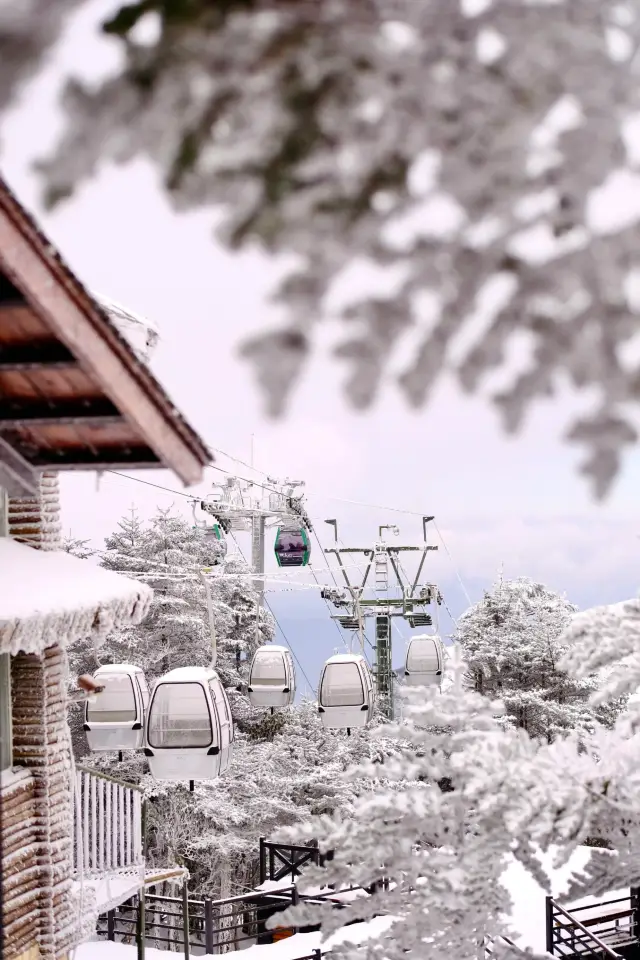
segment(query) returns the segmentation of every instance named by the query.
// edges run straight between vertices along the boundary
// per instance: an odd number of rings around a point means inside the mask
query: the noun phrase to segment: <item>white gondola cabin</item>
[[[161,678],[155,683],[147,716],[144,753],[147,757],[151,774],[158,780],[189,781],[213,779],[225,772],[230,763],[233,738],[233,725],[228,698],[217,673],[213,668],[187,667],[175,669]]]
[[[365,726],[372,717],[374,702],[373,684],[368,664],[363,656],[354,654],[337,654],[326,661],[321,678],[319,692],[319,711],[324,726],[328,728],[353,728]]]
[[[285,707],[293,703],[295,696],[295,673],[293,659],[290,651],[287,647],[268,644],[258,648],[253,657],[250,670],[248,689],[248,693],[251,704],[257,707]]]
[[[436,635],[423,634],[411,638],[407,649],[404,674],[405,684],[412,686],[441,686],[443,675],[443,646],[440,637]]]
[[[89,748],[93,752],[104,752],[143,749],[145,715],[149,700],[149,689],[142,669],[134,665],[124,663],[100,666],[92,678],[105,689],[86,704],[84,728]]]

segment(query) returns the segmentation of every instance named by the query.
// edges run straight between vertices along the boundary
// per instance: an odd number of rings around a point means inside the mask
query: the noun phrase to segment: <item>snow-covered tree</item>
[[[102,565],[143,580],[154,588],[154,597],[150,614],[141,625],[109,638],[100,655],[105,662],[110,658],[143,664],[150,680],[176,667],[191,665],[206,665],[211,661],[212,641],[208,617],[205,589],[199,574],[205,568],[215,567],[210,581],[215,625],[218,669],[225,685],[236,696],[236,688],[242,681],[242,664],[251,657],[256,647],[273,637],[273,619],[264,611],[260,611],[260,622],[257,626],[257,597],[245,560],[234,555],[224,556],[218,541],[206,538],[183,517],[168,510],[159,510],[146,527],[134,515],[121,521],[115,534],[107,539]]]
[[[272,638],[274,628],[271,616],[262,609],[257,626],[257,596],[244,559],[231,555],[224,557],[218,542],[208,540],[183,517],[166,510],[159,510],[148,524],[144,524],[133,510],[119,522],[115,532],[107,540],[101,563],[108,569],[143,580],[154,588],[154,596],[150,612],[141,625],[124,629],[110,636],[98,652],[88,645],[77,644],[69,653],[72,675],[94,671],[100,663],[129,662],[143,666],[149,683],[173,668],[190,665],[206,665],[211,662],[212,644],[204,586],[198,572],[214,565],[215,575],[210,581],[217,643],[217,668],[228,691],[234,716],[252,717],[248,699],[236,690],[246,678],[247,663],[257,646]],[[74,709],[70,718],[75,748],[81,756],[86,750],[85,738],[81,734],[81,710]]]
[[[324,935],[351,920],[368,919],[381,914],[394,918],[383,944],[372,947],[375,954],[400,960],[408,950],[427,960],[448,956],[474,958],[485,938],[506,929],[511,900],[500,879],[511,856],[540,876],[542,870],[533,863],[532,850],[550,831],[556,840],[568,827],[552,798],[556,781],[549,776],[541,782],[538,755],[543,747],[515,728],[505,728],[495,720],[501,706],[464,686],[465,665],[454,647],[453,684],[441,694],[408,690],[407,722],[390,730],[404,743],[404,751],[379,765],[363,764],[349,775],[378,778],[378,789],[355,799],[349,819],[339,814],[315,819],[296,831],[298,837],[317,835],[322,847],[334,850],[334,857],[324,869],[309,871],[308,882],[369,886],[385,877],[391,882],[368,900],[355,900],[339,913],[306,907],[278,918],[281,923],[294,916],[298,923],[322,917]],[[372,956],[370,944],[353,950],[352,956]],[[402,790],[391,789],[389,780],[402,784]],[[445,792],[438,785],[444,780],[451,785]]]
[[[243,737],[236,743],[233,764],[227,775],[212,784],[195,786],[204,827],[188,847],[189,858],[201,868],[204,863],[210,864],[209,878],[216,878],[215,863],[220,864],[234,854],[249,871],[237,878],[248,887],[255,878],[259,836],[271,837],[280,828],[307,821],[311,816],[331,813],[339,809],[347,817],[356,797],[371,789],[370,777],[347,780],[344,776],[347,769],[364,760],[378,765],[398,749],[397,743],[387,735],[386,725],[353,731],[350,737],[344,731],[331,731],[323,727],[314,701],[305,701],[276,715],[282,720],[277,734],[265,738]]]
[[[81,559],[87,559],[95,555],[97,551],[90,545],[91,541],[87,539],[74,538],[70,531],[68,536],[62,539],[61,549]]]
[[[233,765],[218,781],[196,783],[193,793],[182,783],[154,782],[140,753],[125,753],[122,760],[106,754],[91,759],[92,764],[141,784],[150,800],[150,856],[160,864],[176,860],[188,865],[194,888],[217,896],[245,889],[255,880],[259,837],[312,816],[347,807],[367,783],[348,783],[340,777],[348,767],[365,758],[383,760],[394,748],[384,729],[356,731],[351,735],[324,730],[315,703],[308,702],[274,714],[253,709],[236,689],[246,677],[246,664],[257,645],[272,637],[273,623],[263,612],[256,630],[256,594],[243,559],[223,554],[215,543],[208,543],[186,520],[167,511],[159,511],[149,524],[143,524],[134,512],[121,520],[115,533],[107,539],[102,565],[148,582],[156,591],[150,614],[141,625],[110,637],[99,652],[101,662],[126,661],[140,664],[151,681],[169,669],[191,663],[206,664],[210,658],[210,636],[203,586],[196,570],[214,564],[210,579],[218,647],[218,668],[230,694],[236,729]],[[74,666],[77,673],[96,667],[94,650],[73,649]],[[81,747],[83,741],[78,711],[76,744]]]
[[[563,597],[541,584],[526,578],[513,580],[499,579],[481,601],[464,613],[458,622],[457,639],[464,652],[473,686],[479,692],[502,701],[510,722],[524,729],[533,737],[543,737],[550,741],[572,729],[592,731],[596,720],[611,725],[624,702],[618,700],[594,708],[591,698],[598,685],[597,670],[576,678],[560,665],[569,648],[563,635],[577,608]]]
[[[595,723],[592,733],[574,729],[550,742],[529,738],[523,729],[499,722],[499,705],[467,687],[468,666],[457,643],[453,651],[453,683],[438,696],[410,690],[406,724],[388,732],[405,740],[406,754],[387,760],[379,772],[404,784],[402,792],[393,795],[384,784],[355,802],[348,822],[335,815],[314,820],[295,831],[298,838],[313,835],[336,853],[323,870],[310,871],[309,882],[369,885],[384,875],[393,882],[369,900],[358,900],[339,913],[303,907],[278,917],[278,922],[321,920],[325,936],[348,921],[386,914],[391,920],[384,942],[349,949],[352,958],[384,955],[397,960],[413,949],[427,960],[445,955],[475,958],[484,938],[508,931],[509,895],[502,885],[503,871],[513,856],[548,890],[549,884],[536,853],[554,849],[558,865],[591,835],[607,839],[610,850],[593,850],[585,869],[574,878],[569,896],[600,895],[615,889],[640,885],[640,734],[637,712],[622,713],[611,728]],[[595,669],[611,668],[610,683],[593,694],[595,703],[620,698],[639,679],[629,667],[640,656],[639,603],[631,602],[580,614],[569,624],[560,666],[587,680]],[[371,766],[362,765],[351,776],[376,775]],[[622,645],[628,664],[616,667]],[[448,782],[446,793],[437,785]]]
[[[277,829],[307,821],[313,816],[341,810],[345,817],[358,796],[372,788],[370,775],[346,780],[345,771],[364,760],[380,765],[399,748],[397,742],[388,735],[386,725],[355,731],[349,737],[345,732],[325,730],[313,701],[306,701],[273,715],[278,723],[264,725],[268,735],[260,737],[256,724],[248,734],[237,728],[232,766],[219,780],[197,782],[192,793],[184,783],[156,782],[146,771],[141,757],[126,753],[122,762],[106,755],[97,761],[100,767],[117,775],[140,783],[150,801],[150,857],[160,864],[169,860],[187,864],[193,888],[217,897],[248,890],[257,880],[259,836],[272,836]]]
[[[602,496],[618,470],[621,453],[637,436],[626,406],[635,399],[638,364],[624,350],[636,329],[639,230],[636,209],[610,198],[638,190],[638,48],[640,16],[628,0],[453,0],[447,4],[406,0],[334,0],[330,2],[138,0],[124,5],[115,0],[102,29],[122,43],[122,64],[101,83],[70,81],[63,96],[69,123],[54,157],[43,166],[50,200],[62,198],[104,163],[145,156],[155,163],[178,210],[215,204],[225,215],[221,236],[233,248],[257,241],[270,251],[293,254],[297,265],[278,293],[292,312],[283,328],[259,333],[245,348],[275,413],[280,412],[313,352],[315,324],[340,317],[345,334],[335,354],[350,365],[346,394],[358,408],[371,404],[405,338],[416,344],[396,379],[411,405],[423,405],[445,371],[454,369],[464,390],[478,390],[484,374],[501,364],[514,341],[527,346],[531,362],[495,400],[508,430],[518,429],[534,400],[552,394],[567,373],[576,388],[597,387],[599,401],[569,425],[568,439],[588,449],[584,469]],[[1,79],[9,90],[38,64],[74,0],[60,4],[9,5],[0,25]],[[365,268],[364,293],[341,300],[336,283]],[[483,333],[462,350],[463,331],[481,316]]]

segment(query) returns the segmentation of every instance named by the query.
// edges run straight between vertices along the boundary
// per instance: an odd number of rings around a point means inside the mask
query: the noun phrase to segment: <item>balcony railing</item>
[[[96,878],[118,872],[144,868],[145,859],[144,840],[144,798],[140,788],[87,768],[77,767],[74,804],[75,872],[77,877]]]

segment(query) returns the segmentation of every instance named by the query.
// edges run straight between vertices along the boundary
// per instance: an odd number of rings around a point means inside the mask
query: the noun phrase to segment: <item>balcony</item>
[[[140,788],[93,770],[77,766],[74,796],[74,877],[76,893],[88,909],[96,916],[121,904],[139,892],[141,888],[170,879],[179,879],[185,875],[183,868],[147,869],[145,855],[145,799]]]

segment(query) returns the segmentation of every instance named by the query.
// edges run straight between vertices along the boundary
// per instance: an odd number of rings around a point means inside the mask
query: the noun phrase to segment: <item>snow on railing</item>
[[[88,878],[144,866],[143,821],[143,797],[140,788],[86,768],[76,768],[74,815],[74,831],[75,843],[74,864],[76,876]]]

